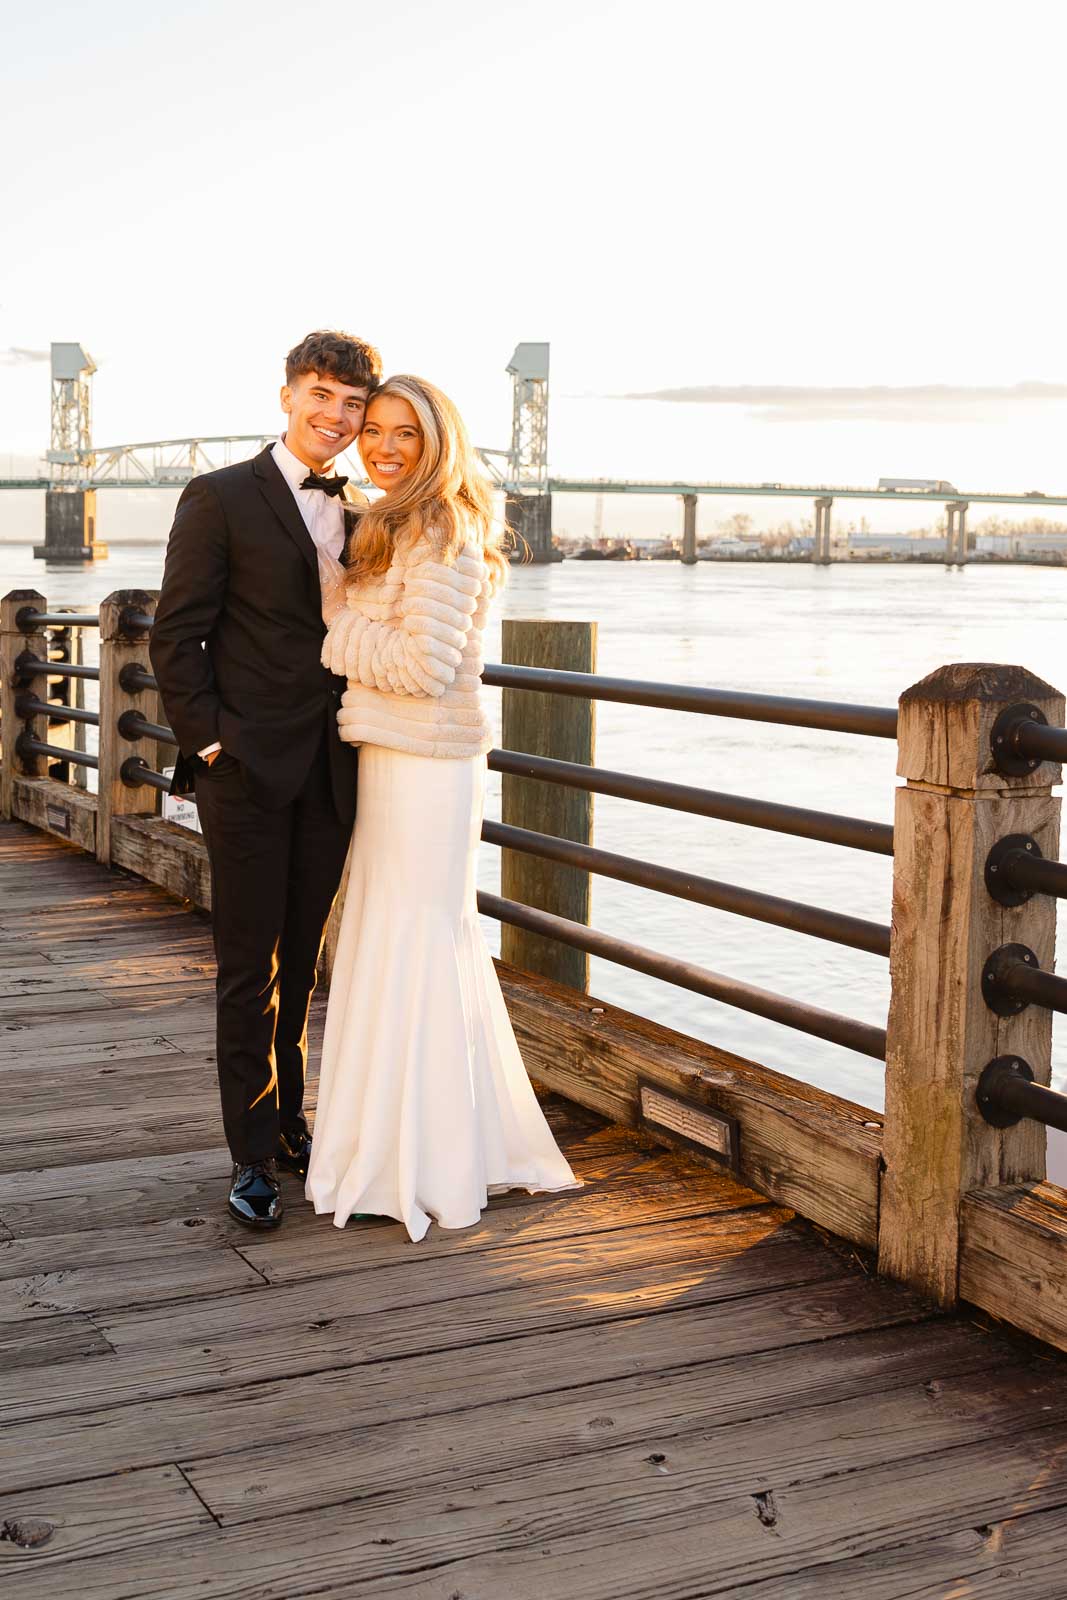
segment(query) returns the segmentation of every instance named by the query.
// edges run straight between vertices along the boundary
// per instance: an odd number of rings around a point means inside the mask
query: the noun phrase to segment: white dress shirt
[[[289,485],[308,531],[317,548],[323,549],[335,560],[340,560],[345,538],[343,507],[343,496],[330,496],[317,489],[303,489],[299,486],[312,470],[292,454],[287,447],[283,436],[274,443],[272,450],[274,461]],[[331,463],[330,470],[316,475],[327,477],[336,476],[335,470]]]
[[[312,470],[290,452],[282,435],[272,446],[272,454],[275,462],[290,488],[303,520],[320,556],[320,579],[324,592],[331,577],[336,581],[337,564],[345,544],[344,496],[330,496],[320,490],[300,488],[301,484]],[[197,753],[203,757],[222,749],[217,740]],[[317,475],[328,477],[335,476],[335,468],[331,465],[330,469]]]

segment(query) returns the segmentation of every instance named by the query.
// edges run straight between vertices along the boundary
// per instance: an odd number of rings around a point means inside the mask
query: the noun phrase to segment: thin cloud
[[[741,405],[759,413],[764,420],[839,419],[864,420],[896,418],[947,420],[964,408],[970,413],[1001,413],[1006,406],[1067,400],[1067,383],[1023,382],[1013,385],[984,385],[968,386],[945,384],[895,386],[709,385],[629,393],[615,398],[708,404]]]
[[[0,365],[9,366],[16,366],[46,362],[50,360],[50,352],[46,350],[38,350],[21,347],[9,347],[6,351],[0,352]]]

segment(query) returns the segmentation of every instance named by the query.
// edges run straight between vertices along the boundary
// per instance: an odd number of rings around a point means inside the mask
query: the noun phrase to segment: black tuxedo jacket
[[[338,738],[336,713],[345,684],[319,663],[324,631],[316,549],[289,487],[268,447],[257,457],[193,479],[182,493],[169,539],[162,590],[150,639],[150,655],[164,707],[182,754],[175,773],[175,793],[189,790],[200,750],[216,741],[241,764],[246,790],[252,800],[268,809],[282,808],[300,792],[326,731],[335,800],[344,821],[355,815],[356,753]],[[345,518],[349,533],[359,509],[346,490]]]

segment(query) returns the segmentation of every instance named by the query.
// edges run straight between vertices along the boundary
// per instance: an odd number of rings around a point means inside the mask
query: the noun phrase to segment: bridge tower
[[[92,461],[91,378],[96,369],[91,357],[76,343],[52,343],[51,348],[51,443],[45,457],[50,466],[53,486],[46,491],[45,524],[45,544],[35,547],[34,556],[52,561],[79,562],[107,557],[106,545],[96,543],[96,490],[84,486],[85,471]]]
[[[513,415],[506,502],[509,526],[524,539],[535,562],[550,562],[561,558],[552,545],[551,502],[548,481],[549,343],[526,343],[518,344],[506,369],[513,379]]]

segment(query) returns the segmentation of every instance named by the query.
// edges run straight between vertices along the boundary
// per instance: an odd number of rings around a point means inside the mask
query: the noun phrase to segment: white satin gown
[[[307,1194],[316,1209],[342,1228],[354,1213],[386,1216],[402,1221],[412,1241],[423,1238],[432,1220],[451,1230],[476,1224],[490,1194],[519,1186],[533,1192],[579,1187],[541,1112],[521,1057],[476,910],[476,856],[481,832],[486,758],[430,758],[365,744],[360,747],[357,813],[349,877],[328,1004]]]

